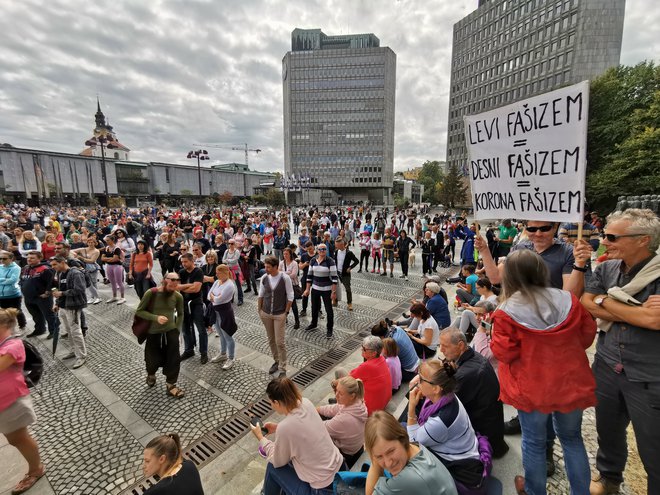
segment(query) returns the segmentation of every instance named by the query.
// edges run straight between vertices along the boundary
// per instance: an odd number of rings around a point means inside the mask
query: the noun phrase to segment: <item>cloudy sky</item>
[[[102,108],[123,143],[132,149],[131,159],[186,163],[185,155],[194,143],[248,144],[250,148],[261,148],[262,154],[250,156],[250,168],[262,170],[283,169],[281,59],[290,48],[290,32],[295,28],[321,28],[327,35],[372,32],[397,53],[395,168],[400,171],[431,159],[445,159],[445,149],[452,25],[475,9],[478,0],[116,0],[107,3],[71,0],[4,0],[0,20],[0,140],[21,147],[78,153],[92,133],[98,93]],[[645,59],[658,59],[660,52],[660,4],[655,0],[627,0],[621,63],[634,64]],[[243,162],[242,152],[210,149],[213,160]]]

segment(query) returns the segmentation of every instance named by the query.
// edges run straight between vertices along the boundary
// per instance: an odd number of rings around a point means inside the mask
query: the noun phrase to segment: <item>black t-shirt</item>
[[[180,283],[183,284],[188,284],[198,282],[203,283],[203,279],[204,275],[200,268],[195,268],[190,272],[186,271],[188,270],[182,269],[179,271]],[[202,302],[202,291],[200,287],[200,291],[196,293],[190,293],[186,292],[182,293],[185,302]]]
[[[147,490],[143,495],[179,495],[183,494],[190,495],[204,495],[200,477],[196,467],[192,461],[184,459],[180,470],[173,476],[163,478],[158,483]]]

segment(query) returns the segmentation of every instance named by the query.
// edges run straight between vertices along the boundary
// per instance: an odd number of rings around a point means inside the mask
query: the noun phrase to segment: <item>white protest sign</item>
[[[581,222],[583,218],[585,180],[589,82],[585,81],[578,84],[563,88],[476,115],[464,117],[465,137],[468,150],[468,162],[475,219],[515,218],[525,220],[542,220],[562,222]]]

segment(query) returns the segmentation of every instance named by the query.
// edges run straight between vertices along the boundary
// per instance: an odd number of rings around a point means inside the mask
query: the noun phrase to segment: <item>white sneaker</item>
[[[110,299],[105,302],[109,304],[117,301],[119,300],[117,299],[119,298],[114,297],[110,298]]]
[[[123,304],[127,301],[126,300],[125,298],[121,298],[117,300],[116,304],[119,305]]]
[[[214,356],[210,361],[213,363],[221,363],[227,361],[227,355],[225,354],[221,354]]]
[[[72,351],[61,358],[62,359],[70,359],[75,358],[75,355]]]
[[[92,303],[93,304],[95,305],[100,303],[101,302],[103,301],[99,298],[97,298],[93,300]]]
[[[80,358],[75,361],[72,368],[75,369],[79,368],[85,364],[85,360],[84,358]]]
[[[223,366],[222,365],[222,370],[226,370],[230,369],[233,365],[234,364],[234,360],[232,359],[227,359],[227,360]]]
[[[89,305],[93,304],[94,300],[95,299],[90,299],[85,302]]]
[[[408,276],[405,276],[404,278],[407,282],[408,280]]]

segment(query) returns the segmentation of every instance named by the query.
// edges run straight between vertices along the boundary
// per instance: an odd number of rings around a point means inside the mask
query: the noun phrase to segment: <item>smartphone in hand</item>
[[[250,419],[250,423],[255,427],[259,426],[261,430],[262,434],[266,435],[269,434],[269,433],[267,429],[263,427],[263,422],[262,424],[261,419],[255,416]]]

